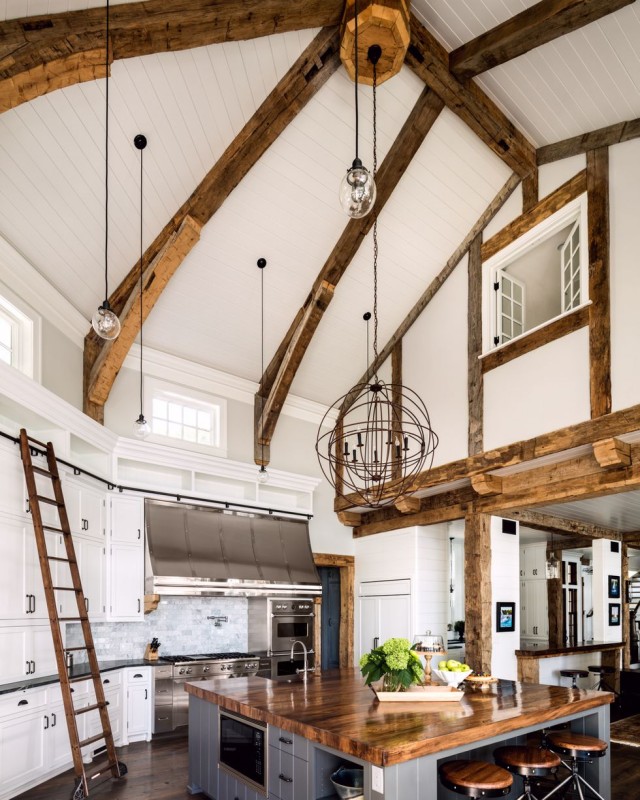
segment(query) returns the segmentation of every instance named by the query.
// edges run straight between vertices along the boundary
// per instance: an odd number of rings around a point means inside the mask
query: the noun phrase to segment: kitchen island
[[[283,800],[316,800],[335,796],[328,776],[342,764],[364,767],[364,800],[448,800],[457,796],[438,785],[437,764],[452,757],[469,757],[489,760],[497,744],[524,743],[527,734],[564,722],[575,731],[609,740],[609,693],[573,690],[562,687],[502,681],[485,689],[468,689],[460,702],[379,703],[356,669],[327,671],[304,682],[280,683],[257,677],[198,682],[185,685],[190,697],[189,728],[190,792],[202,791],[216,800],[257,800],[266,794],[247,787],[241,778],[218,765],[220,710],[239,714],[267,728],[264,761],[267,773],[268,797]],[[610,796],[609,755],[587,767],[587,777],[607,800]],[[511,796],[517,797],[520,793],[517,780]]]
[[[624,642],[576,642],[572,644],[554,645],[544,641],[523,639],[516,653],[519,680],[528,683],[560,683],[560,669],[586,669],[593,664],[612,667],[615,671],[608,682],[612,687],[619,691],[619,673],[621,662],[621,652],[624,646]],[[590,686],[596,681],[595,676],[591,676]]]

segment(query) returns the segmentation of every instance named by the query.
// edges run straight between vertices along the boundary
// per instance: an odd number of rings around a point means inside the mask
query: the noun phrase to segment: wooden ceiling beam
[[[367,383],[392,353],[397,344],[401,341],[447,279],[469,250],[473,242],[494,217],[520,183],[520,177],[514,173],[506,182],[493,199],[439,273],[430,283],[417,302],[372,363],[357,383]],[[357,395],[354,393],[346,396],[340,410],[343,415],[352,405]]]
[[[336,26],[341,22],[344,0],[192,0],[168,3],[164,0],[148,0],[112,6],[110,10],[110,61],[163,52],[175,51],[230,41],[246,40],[282,32],[327,26]],[[45,93],[79,82],[105,76],[106,9],[102,7],[0,21],[0,113]]]
[[[472,476],[531,461],[544,456],[556,455],[573,448],[590,445],[597,441],[613,436],[619,436],[640,430],[640,404],[629,408],[613,412],[602,417],[574,424],[530,439],[517,442],[435,467],[416,476],[404,493],[409,494],[428,489],[434,491],[440,486],[463,480],[470,480]],[[348,510],[355,505],[348,496],[334,498],[334,511]]]
[[[494,153],[522,178],[528,176],[536,167],[536,152],[534,147],[488,96],[473,82],[463,84],[449,69],[449,53],[412,13],[411,18],[411,40],[405,62],[443,101],[449,109],[459,116]]]
[[[482,73],[601,18],[633,2],[633,0],[542,0],[536,4],[526,9],[451,52],[449,62],[451,71],[460,81],[466,81]]]
[[[154,264],[189,218],[200,227],[207,223],[239,183],[284,129],[340,66],[338,28],[325,28],[318,34],[268,96],[188,199],[169,221],[143,255],[143,264]],[[109,343],[101,339],[91,330],[85,338],[84,369],[84,408],[86,413],[101,422],[103,417],[103,408],[124,357],[117,339]],[[130,305],[138,290],[140,265],[137,261],[109,299],[112,309],[120,317]],[[127,340],[137,335],[136,314],[131,314],[128,323]],[[172,275],[179,266],[179,260],[173,262]],[[189,249],[184,249],[182,253],[184,258]]]
[[[433,92],[425,88],[406,121],[379,169],[376,178],[377,193],[374,210],[369,215],[358,219],[350,219],[315,281],[302,309],[298,313],[262,377],[256,398],[258,404],[262,404],[263,412],[258,415],[254,438],[256,453],[259,446],[269,446],[284,402],[308,345],[339,282],[390,196],[443,108],[443,103]],[[324,294],[322,303],[317,302],[323,286],[332,287],[331,292]],[[309,311],[315,305],[315,314]]]
[[[558,160],[586,153],[591,150],[624,142],[640,137],[640,117],[632,120],[619,123],[540,147],[536,152],[538,166],[554,162]]]
[[[623,538],[622,534],[618,531],[575,519],[567,519],[530,509],[523,509],[501,513],[502,517],[520,522],[520,524],[526,527],[565,536],[581,536],[591,539],[608,539],[619,540]]]

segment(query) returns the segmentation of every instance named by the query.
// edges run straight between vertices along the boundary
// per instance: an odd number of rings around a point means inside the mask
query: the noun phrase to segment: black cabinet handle
[[[21,706],[28,705],[28,700],[24,699],[23,699],[18,702],[18,706]]]
[[[57,722],[56,714],[54,713],[51,714],[52,720],[52,726],[50,727],[55,727]]]
[[[110,683],[110,678],[109,680],[108,678],[103,680],[103,683],[106,684]]]
[[[141,673],[138,673],[134,674],[133,678],[143,678],[143,675]]]
[[[44,730],[47,730],[49,727],[49,718],[46,714],[44,717]]]
[[[30,662],[32,666],[32,674],[35,674],[36,668],[36,662],[33,660]]]
[[[141,529],[137,529],[138,536],[138,540],[140,540],[141,536]]]
[[[35,595],[31,595],[32,599],[32,613],[35,613],[36,609],[36,597]]]
[[[26,663],[26,673],[27,675],[31,674],[30,660],[29,662],[28,660],[24,663]]]
[[[374,648],[376,648],[378,647],[379,637],[374,637]]]
[[[279,741],[284,744],[291,745],[293,744],[293,740],[285,737],[279,737]]]
[[[283,781],[284,782],[291,783],[293,782],[293,778],[284,775],[283,773],[279,774],[279,779]]]
[[[145,700],[149,699],[148,698],[148,691],[149,690],[145,689]]]
[[[26,608],[26,612],[27,614],[31,613],[31,599],[30,601],[31,595],[27,594],[26,593],[27,604]]]

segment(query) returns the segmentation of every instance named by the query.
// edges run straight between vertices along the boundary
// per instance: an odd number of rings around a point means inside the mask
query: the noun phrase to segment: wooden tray
[[[498,682],[498,678],[491,676],[485,676],[471,675],[465,679],[465,682],[471,685],[475,686],[479,688],[483,688],[487,687],[491,684]]]
[[[418,686],[410,687],[406,692],[385,692],[374,689],[377,699],[382,702],[415,702],[420,701],[443,702],[460,701],[465,693],[451,686],[440,686],[432,685],[430,686]]]

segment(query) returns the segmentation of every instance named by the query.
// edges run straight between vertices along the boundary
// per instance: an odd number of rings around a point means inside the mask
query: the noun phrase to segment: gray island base
[[[189,791],[193,794],[200,792],[215,800],[338,800],[329,777],[342,765],[364,768],[364,800],[453,800],[460,797],[439,784],[438,765],[455,757],[491,761],[494,748],[507,744],[524,744],[528,735],[556,725],[566,725],[576,732],[609,740],[609,694],[503,681],[486,690],[470,689],[459,703],[378,703],[355,669],[324,673],[305,684],[281,684],[257,677],[189,683]],[[220,710],[238,715],[267,727],[264,748],[266,791],[260,791],[219,763]],[[606,799],[610,800],[610,762],[608,754],[586,766],[584,776]],[[508,799],[521,795],[521,782],[517,777]],[[561,780],[567,772],[561,767]]]

